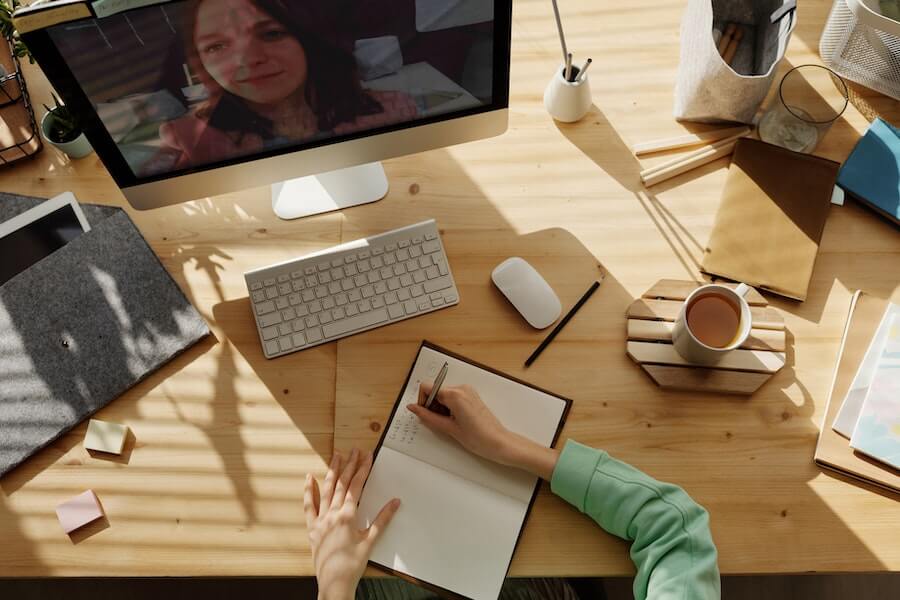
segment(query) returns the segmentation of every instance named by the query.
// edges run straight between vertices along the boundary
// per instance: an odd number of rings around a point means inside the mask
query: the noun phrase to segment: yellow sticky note
[[[84,447],[89,450],[93,450],[113,454],[121,454],[127,435],[128,427],[120,424],[91,419],[89,423],[87,432],[84,441]]]

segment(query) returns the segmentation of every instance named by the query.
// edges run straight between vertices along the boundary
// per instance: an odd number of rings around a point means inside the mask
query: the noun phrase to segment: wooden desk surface
[[[374,205],[293,222],[279,222],[272,214],[264,188],[148,212],[128,211],[164,263],[210,324],[217,338],[193,349],[104,409],[100,418],[127,423],[136,435],[126,463],[92,458],[82,449],[83,424],[0,482],[0,576],[95,575],[311,575],[313,571],[300,502],[305,472],[322,475],[334,447],[373,446],[421,338],[427,338],[575,399],[565,437],[604,448],[659,478],[678,483],[709,509],[723,573],[900,570],[896,500],[835,479],[812,465],[813,450],[852,290],[862,288],[881,296],[898,295],[900,240],[896,228],[855,205],[832,209],[806,303],[772,300],[784,313],[789,331],[788,366],[751,398],[660,392],[624,354],[624,310],[631,300],[660,278],[696,278],[728,166],[723,160],[646,192],[628,144],[683,132],[670,115],[678,58],[681,0],[636,0],[626,6],[575,0],[563,7],[570,45],[580,58],[591,54],[594,111],[578,125],[556,125],[542,109],[542,89],[558,62],[558,43],[548,1],[519,0],[515,4],[510,131],[498,138],[388,161],[391,195]],[[262,357],[250,315],[242,271],[429,217],[437,217],[461,292],[460,306],[270,362]],[[631,573],[626,547],[543,489],[512,565],[511,575],[610,575]],[[607,277],[600,291],[532,368],[525,373],[520,364],[544,334],[527,328],[488,283],[491,268],[514,253],[534,262],[568,306],[585,290],[601,266]],[[48,197],[70,189],[82,200],[126,206],[96,155],[70,164],[49,146],[35,161],[0,172],[0,190]],[[89,487],[98,492],[109,520],[71,540],[62,533],[54,513],[55,504]],[[785,66],[818,61],[816,48],[830,2],[804,2]],[[867,122],[853,107],[830,131],[818,153],[844,159]],[[900,120],[898,102],[869,93],[864,100],[892,121]],[[38,102],[48,97],[40,71],[30,67],[27,79]]]

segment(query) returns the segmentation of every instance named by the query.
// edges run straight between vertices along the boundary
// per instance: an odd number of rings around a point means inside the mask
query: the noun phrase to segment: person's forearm
[[[503,463],[529,472],[545,480],[550,481],[559,457],[559,451],[542,446],[523,436],[510,432],[508,441],[505,445],[505,450],[502,459]]]

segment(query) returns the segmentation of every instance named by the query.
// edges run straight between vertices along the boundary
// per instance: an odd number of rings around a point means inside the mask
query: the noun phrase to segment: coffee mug
[[[713,365],[720,361],[727,353],[741,346],[748,339],[752,325],[751,311],[746,296],[752,288],[742,283],[733,289],[724,285],[710,284],[699,287],[688,296],[683,305],[674,326],[672,338],[675,349],[684,359],[691,363],[705,365]]]

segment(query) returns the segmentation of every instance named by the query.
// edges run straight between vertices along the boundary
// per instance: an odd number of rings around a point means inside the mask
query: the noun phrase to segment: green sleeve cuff
[[[563,449],[553,472],[550,484],[552,492],[576,507],[580,512],[584,512],[589,488],[598,466],[607,459],[607,453],[581,444],[572,440],[568,440]]]

